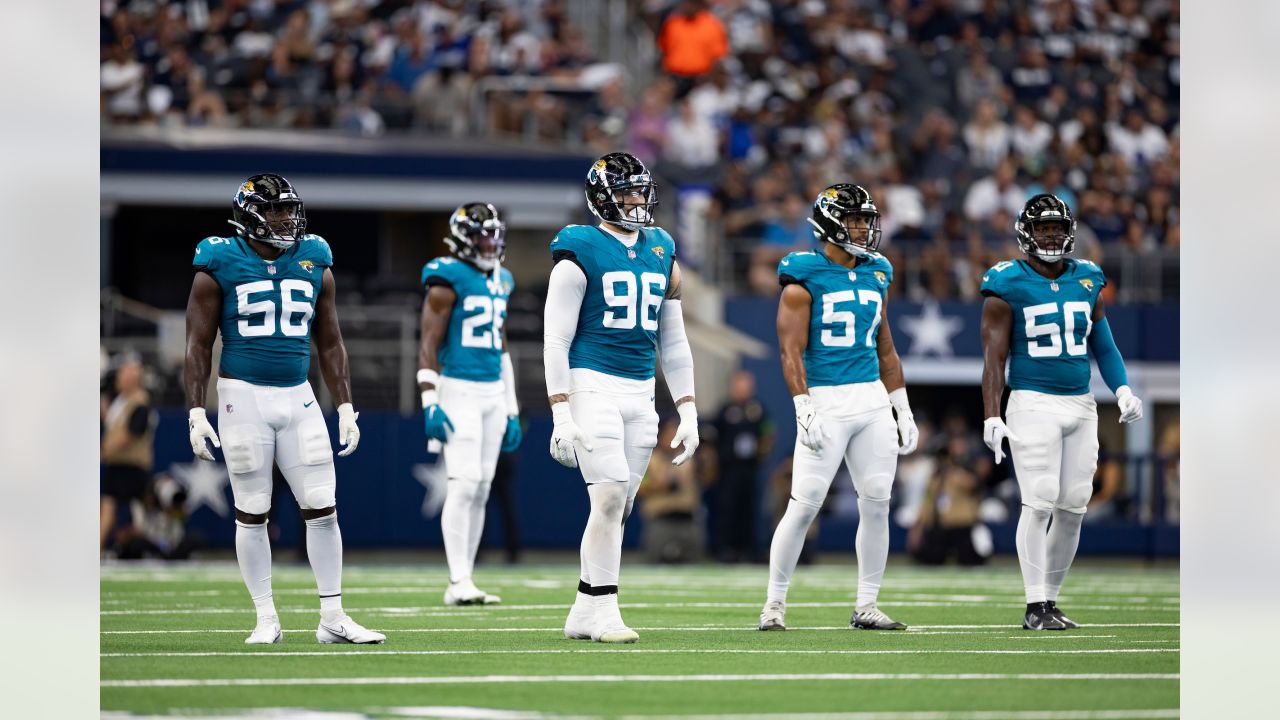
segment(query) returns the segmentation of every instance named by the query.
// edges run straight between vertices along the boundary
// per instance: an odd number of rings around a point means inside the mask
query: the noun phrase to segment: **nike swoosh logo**
[[[304,404],[304,408],[310,407],[316,401],[312,400],[314,401],[306,402]]]
[[[787,266],[785,265],[789,265],[789,260],[785,260],[785,258],[782,262],[782,265]]]

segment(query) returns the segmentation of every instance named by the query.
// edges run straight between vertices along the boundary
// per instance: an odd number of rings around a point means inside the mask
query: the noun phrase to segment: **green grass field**
[[[101,593],[101,703],[104,715],[149,714],[282,717],[281,708],[334,712],[313,717],[509,717],[661,715],[668,716],[796,716],[847,718],[854,720],[1052,720],[1177,717],[1179,697],[1179,603],[1177,567],[1081,563],[1070,577],[1060,603],[1083,628],[1060,633],[1030,633],[1019,628],[1023,604],[1017,567],[927,570],[892,561],[879,600],[883,610],[912,627],[906,632],[853,631],[847,625],[857,580],[852,564],[801,567],[790,594],[787,632],[755,631],[767,574],[763,566],[666,568],[623,563],[622,587],[623,616],[642,636],[636,645],[608,646],[564,639],[560,629],[577,584],[577,565],[480,566],[477,584],[503,597],[504,605],[481,608],[443,608],[444,564],[348,566],[344,580],[344,605],[359,622],[389,635],[384,646],[337,646],[316,644],[317,604],[308,567],[284,564],[275,570],[275,594],[286,636],[283,645],[246,647],[242,642],[254,625],[253,611],[234,563],[102,567]]]

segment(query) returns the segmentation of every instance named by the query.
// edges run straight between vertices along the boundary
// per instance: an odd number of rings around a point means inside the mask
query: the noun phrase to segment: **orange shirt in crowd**
[[[663,25],[658,40],[658,46],[663,54],[663,67],[671,74],[689,77],[707,74],[719,59],[728,54],[729,50],[726,32],[720,20],[707,10],[702,10],[691,16],[676,12],[670,15]]]

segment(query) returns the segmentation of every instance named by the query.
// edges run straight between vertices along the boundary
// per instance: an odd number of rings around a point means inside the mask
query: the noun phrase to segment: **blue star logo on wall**
[[[172,464],[168,472],[185,488],[187,495],[185,509],[189,516],[202,506],[206,505],[221,517],[228,517],[229,509],[224,490],[230,479],[225,466],[219,463],[201,460],[196,460],[188,464]]]
[[[962,331],[964,324],[963,318],[949,317],[943,314],[937,302],[928,302],[922,306],[920,315],[912,316],[902,316],[901,327],[911,338],[909,357],[921,357],[931,354],[941,357],[954,357],[954,351],[951,344],[953,337]]]

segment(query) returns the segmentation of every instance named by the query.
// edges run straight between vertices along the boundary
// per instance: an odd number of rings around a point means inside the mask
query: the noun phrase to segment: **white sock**
[[[473,498],[477,484],[464,480],[450,478],[447,484],[447,492],[441,514],[442,533],[451,583],[459,582],[470,578],[473,558],[470,548]]]
[[[471,497],[468,548],[468,563],[467,572],[468,576],[473,574],[475,561],[481,541],[486,518],[487,501],[489,496],[490,483],[477,483]]]
[[[767,597],[768,602],[785,602],[790,582],[803,547],[807,532],[820,507],[801,502],[793,499],[789,503],[783,517],[774,531],[770,549],[770,567]]]
[[[592,587],[617,586],[620,568],[622,533],[621,519],[627,498],[627,486],[623,483],[596,483],[588,487],[591,503],[591,509],[583,539],[582,554]]]
[[[323,517],[305,520],[308,557],[316,579],[318,593],[320,597],[321,615],[324,620],[335,619],[343,614],[341,599],[342,558],[343,552],[340,530],[335,512]]]
[[[593,596],[591,599],[595,621],[599,623],[604,623],[603,628],[608,629],[617,625],[625,625],[621,617],[618,602],[618,595],[615,591],[604,595]]]
[[[1051,513],[1047,510],[1034,509],[1023,504],[1016,532],[1016,545],[1023,578],[1027,604],[1046,601],[1045,575],[1046,559],[1046,535]]]
[[[1046,600],[1056,601],[1061,587],[1070,568],[1077,550],[1084,515],[1055,509],[1053,513],[1053,520],[1047,536],[1045,583],[1046,587]]]
[[[859,575],[857,597],[855,608],[861,610],[875,605],[886,565],[889,546],[889,499],[880,500],[857,500],[860,514],[855,543]]]
[[[277,615],[273,600],[271,581],[272,577],[271,552],[266,523],[256,524],[244,524],[237,520],[235,540],[237,558],[243,579],[256,609],[257,618],[261,619]]]

